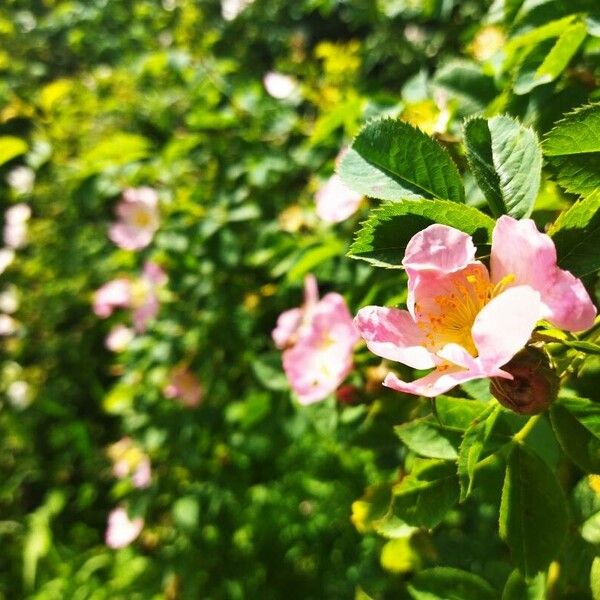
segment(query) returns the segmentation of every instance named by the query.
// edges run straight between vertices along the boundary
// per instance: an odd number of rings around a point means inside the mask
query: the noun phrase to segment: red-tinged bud
[[[357,399],[357,394],[358,390],[355,385],[348,384],[340,387],[336,392],[336,398],[339,403],[344,404],[353,404]]]
[[[543,413],[557,397],[559,386],[559,379],[557,374],[550,364],[549,360],[545,353],[538,349],[529,347],[520,352],[508,363],[501,368],[514,376],[513,380],[498,377],[490,379],[490,390],[492,394],[502,405],[519,414],[528,415]]]

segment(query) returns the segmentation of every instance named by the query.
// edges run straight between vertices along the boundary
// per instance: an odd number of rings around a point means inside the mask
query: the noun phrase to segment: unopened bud
[[[540,413],[547,409],[557,396],[559,387],[559,379],[548,358],[543,351],[530,347],[521,351],[508,363],[501,368],[513,376],[513,380],[497,377],[490,379],[490,392],[502,405],[517,413],[525,415],[531,415]]]

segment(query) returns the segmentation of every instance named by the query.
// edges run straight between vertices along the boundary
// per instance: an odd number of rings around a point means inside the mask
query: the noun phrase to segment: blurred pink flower
[[[435,224],[416,234],[408,244],[403,262],[409,278],[407,310],[374,306],[362,307],[354,321],[370,350],[381,357],[403,363],[416,369],[435,369],[423,378],[407,383],[390,373],[385,377],[384,385],[403,392],[431,397],[441,394],[461,383],[474,379],[488,377],[513,378],[502,367],[527,343],[538,320],[546,319],[556,326],[573,331],[589,328],[594,322],[596,310],[581,281],[557,266],[555,248],[551,238],[537,230],[533,221],[526,219],[519,221],[503,215],[497,222],[493,235],[490,274],[483,263],[475,259],[475,247],[470,236],[451,227]]]
[[[203,392],[200,382],[196,376],[185,367],[177,367],[171,372],[168,385],[164,388],[164,393],[166,397],[178,400],[185,406],[189,408],[193,408],[199,405],[202,399]]]
[[[144,526],[144,520],[140,517],[130,519],[125,508],[119,507],[112,510],[108,517],[108,523],[105,535],[105,543],[111,548],[115,549],[122,548],[128,545],[137,538]]]
[[[336,223],[344,221],[357,211],[361,203],[363,196],[347,187],[338,175],[334,174],[329,179],[318,191],[316,195],[316,213],[319,218],[330,223]]]
[[[132,481],[135,488],[141,489],[146,488],[150,485],[151,481],[151,465],[150,461],[148,457],[144,456],[139,462],[135,470],[132,475]]]
[[[105,340],[105,345],[107,349],[113,352],[121,352],[126,349],[134,337],[134,331],[130,328],[121,324],[112,328]]]
[[[113,473],[116,478],[123,479],[131,476],[132,483],[137,488],[145,488],[149,486],[151,482],[151,464],[149,459],[130,437],[125,437],[108,447],[107,453],[113,464]]]
[[[26,203],[18,203],[8,208],[5,213],[5,222],[3,234],[5,245],[9,248],[17,249],[23,247],[27,241],[28,222],[31,216],[31,209]]]
[[[311,274],[305,278],[305,301],[302,307],[289,310],[281,314],[272,335],[276,345],[283,350],[283,366],[287,377],[301,404],[308,404],[322,400],[335,391],[352,369],[352,353],[359,336],[353,324],[351,315],[342,296],[336,293],[330,293],[319,300],[316,279]]]
[[[120,202],[117,207],[116,212],[120,220],[109,227],[109,238],[118,246],[127,250],[141,250],[150,244],[159,226],[158,199],[156,192],[151,188],[147,187],[135,188],[129,188],[124,191]]]
[[[293,94],[298,88],[296,80],[289,76],[276,72],[268,72],[263,78],[263,84],[268,94],[276,99],[282,100],[287,98]]]
[[[118,278],[108,282],[96,291],[94,298],[93,309],[95,314],[102,318],[106,318],[110,316],[116,308],[128,308],[131,304],[132,299],[131,294],[131,280],[124,278]]]

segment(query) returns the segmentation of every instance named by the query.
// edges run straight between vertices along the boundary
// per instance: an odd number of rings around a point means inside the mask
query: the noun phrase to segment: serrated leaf
[[[510,575],[505,585],[502,596],[502,600],[546,600],[546,578],[545,573],[540,573],[532,579],[526,579],[520,574],[518,570],[514,570]]]
[[[556,246],[559,266],[569,271],[578,277],[583,277],[600,269],[600,246],[597,241],[600,237],[600,194],[577,201],[569,210],[561,214],[549,232]]]
[[[460,448],[457,464],[460,487],[460,501],[463,502],[471,493],[477,464],[485,456],[489,455],[501,447],[508,439],[500,439],[494,435],[494,429],[502,410],[498,404],[490,403],[488,407],[470,426],[465,432]]]
[[[23,140],[14,136],[0,136],[0,165],[1,165],[28,151],[28,144]]]
[[[445,149],[437,142],[416,128],[404,122],[387,118],[370,122],[359,133],[340,164],[339,174],[344,182],[352,189],[371,197],[386,200],[399,200],[407,198],[436,198],[464,202],[464,188],[456,166]]]
[[[485,196],[492,211],[497,216],[508,214],[516,218],[526,217],[530,214],[539,190],[541,175],[542,155],[536,133],[508,116],[499,116],[488,120],[477,118],[468,121],[465,126],[465,141],[469,163],[476,179]]]
[[[550,163],[557,173],[557,181],[568,192],[580,195],[593,200],[600,200],[600,103],[594,103],[578,108],[556,124],[554,128],[548,133],[543,143],[544,154],[548,157]]]
[[[586,429],[566,407],[559,403],[554,403],[550,409],[550,418],[556,437],[566,455],[580,468],[585,472],[592,473],[600,471],[600,442],[590,431]]]
[[[522,445],[518,444],[513,447],[508,458],[500,509],[500,535],[510,548],[514,562],[525,577],[535,577],[538,572],[545,571],[552,560],[558,555],[567,530],[567,511],[563,492],[554,473],[542,459]]]
[[[561,34],[553,47],[537,70],[535,76],[538,79],[546,83],[553,81],[561,74],[577,51],[588,33],[584,22],[576,22],[564,30]]]
[[[400,268],[407,244],[415,234],[432,224],[439,223],[454,227],[472,236],[475,244],[480,247],[485,247],[490,243],[494,222],[490,217],[472,207],[448,201],[404,200],[400,202],[387,203],[371,212],[367,221],[362,224],[348,253],[349,257],[366,261],[377,266],[392,268]]]
[[[410,525],[432,528],[439,524],[447,513],[457,502],[459,493],[458,484],[454,463],[449,461],[427,460],[417,460],[410,474],[405,477],[399,485],[394,488],[394,497],[392,506],[393,514],[403,521]]]
[[[420,571],[413,577],[407,587],[408,592],[414,600],[495,600],[497,596],[496,592],[487,581],[475,574],[449,567],[436,567]]]
[[[405,423],[395,428],[395,432],[404,444],[414,452],[426,458],[435,458],[447,460],[453,460],[457,458],[462,435],[472,421],[486,409],[486,403],[449,397],[437,397],[436,402],[436,413]]]

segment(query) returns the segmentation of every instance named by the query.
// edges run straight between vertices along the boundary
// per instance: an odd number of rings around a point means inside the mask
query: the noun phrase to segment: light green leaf
[[[518,570],[512,572],[507,581],[502,596],[502,600],[546,600],[546,578],[545,573],[540,573],[536,576],[530,579],[526,579],[520,574]]]
[[[308,273],[314,269],[320,264],[336,256],[342,256],[346,246],[344,242],[336,238],[331,238],[322,244],[307,249],[299,258],[292,268],[288,271],[286,279],[290,282],[300,281]]]
[[[395,516],[410,525],[432,528],[439,524],[447,513],[457,502],[459,493],[457,477],[454,462],[433,460],[416,460],[413,469],[394,490],[394,496],[392,509]]]
[[[357,136],[343,159],[339,168],[339,173],[343,181],[351,188],[370,197],[386,200],[399,200],[407,198],[436,198],[464,202],[464,189],[457,168],[447,151],[437,142],[416,128],[401,121],[385,118],[368,123]]]
[[[584,22],[576,22],[564,30],[561,34],[553,47],[537,70],[535,77],[545,83],[555,80],[561,74],[581,45],[587,34],[587,29]]]
[[[513,447],[508,459],[500,509],[500,534],[511,550],[513,560],[524,577],[534,577],[539,571],[545,571],[552,560],[558,555],[567,530],[567,512],[563,492],[552,470],[542,459],[522,445],[518,444]]]
[[[415,234],[432,224],[439,223],[451,226],[471,235],[475,244],[487,250],[494,224],[493,219],[472,207],[448,201],[431,201],[421,199],[387,203],[371,212],[367,221],[362,224],[348,253],[348,257],[364,260],[376,266],[391,268],[400,268],[407,244]]]
[[[596,557],[593,562],[590,573],[590,583],[592,594],[593,600],[600,600],[600,557]]]
[[[436,567],[420,571],[413,577],[407,587],[411,597],[415,600],[495,600],[497,596],[496,592],[487,581],[475,574],[449,567]]]
[[[145,137],[135,134],[124,132],[116,132],[103,140],[80,157],[81,163],[80,175],[83,177],[99,173],[108,168],[112,168],[117,167],[146,158],[150,152],[150,143]]]
[[[578,277],[583,277],[600,269],[600,246],[597,241],[600,237],[600,194],[577,201],[568,211],[561,214],[549,232],[556,246],[559,266],[569,271]]]
[[[539,190],[541,175],[542,155],[537,136],[533,130],[522,125],[518,121],[506,116],[500,116],[487,120],[480,118],[472,119],[465,124],[465,141],[469,163],[477,181],[484,194],[493,213],[497,216],[508,214],[516,218],[526,217],[530,214]]]
[[[27,143],[22,139],[12,136],[0,136],[0,165],[5,163],[20,155],[24,154],[28,149]]]

